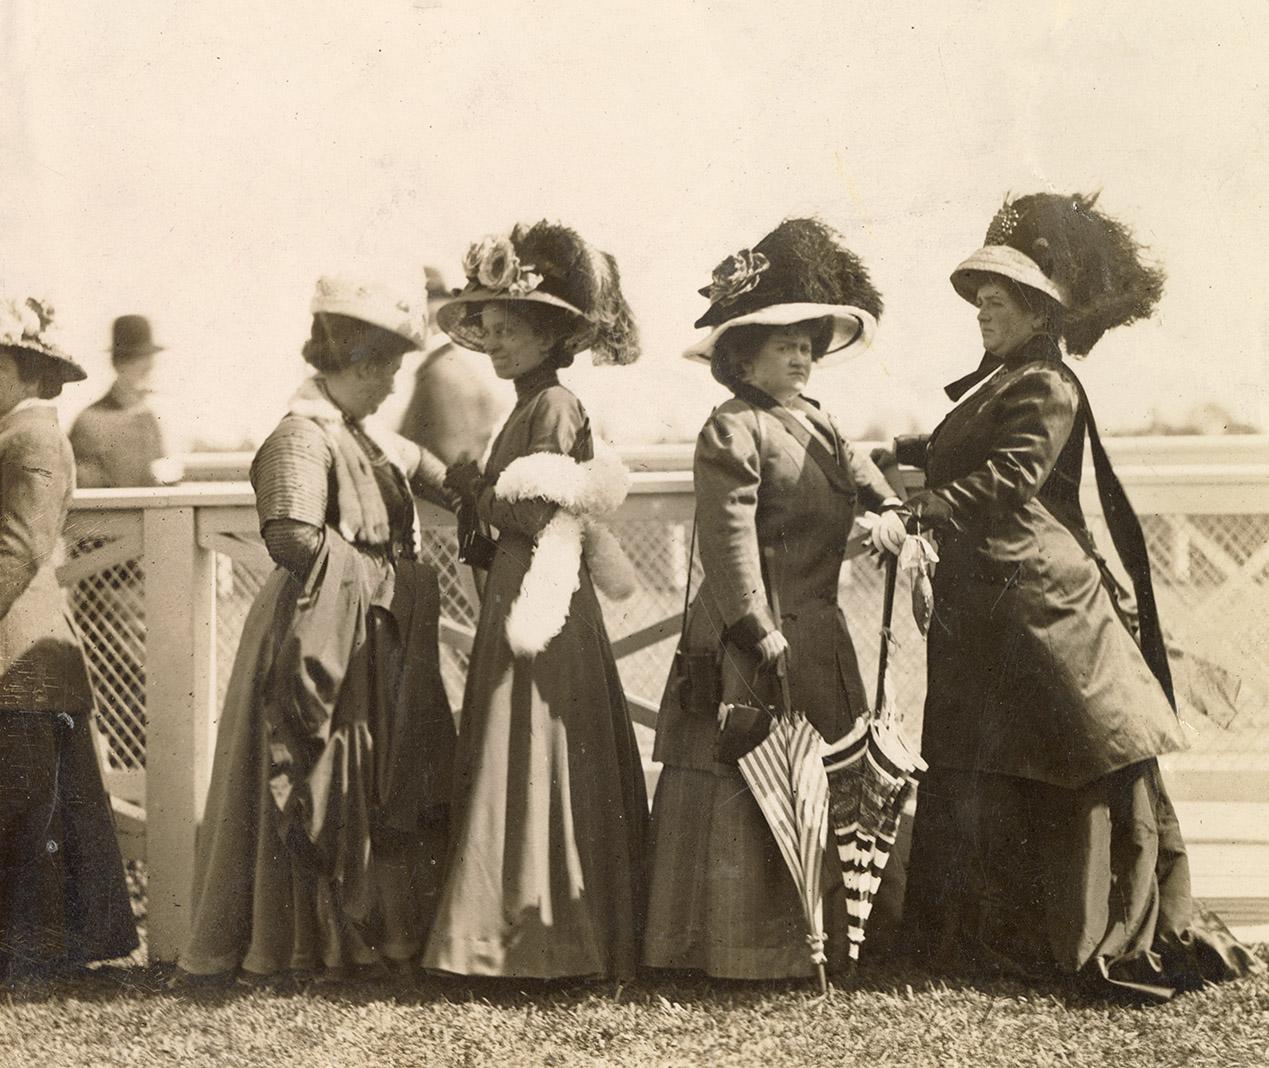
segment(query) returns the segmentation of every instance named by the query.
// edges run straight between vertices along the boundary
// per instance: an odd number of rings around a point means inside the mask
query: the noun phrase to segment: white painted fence
[[[154,959],[173,959],[187,931],[196,829],[202,816],[221,695],[245,608],[269,565],[259,541],[252,495],[244,483],[197,483],[169,489],[126,491],[88,490],[78,493],[66,533],[72,552],[60,572],[85,631],[99,700],[110,788],[115,796],[125,851],[148,864],[150,953]],[[1157,592],[1195,745],[1167,762],[1171,792],[1180,799],[1211,804],[1269,800],[1269,568],[1269,449],[1264,438],[1215,440],[1143,439],[1113,443],[1119,472],[1142,517],[1156,562]],[[663,447],[630,451],[635,488],[614,524],[645,582],[633,601],[605,608],[634,715],[646,743],[677,632],[693,503],[688,450]],[[453,561],[452,518],[425,505],[421,516],[442,580],[447,683],[457,697],[476,610],[470,583]],[[843,600],[870,684],[868,665],[876,656],[880,577],[870,561],[848,562],[842,585]],[[901,704],[916,727],[924,685],[923,650],[908,621],[901,629],[898,674]],[[1091,518],[1099,511],[1089,477],[1085,503]],[[1216,838],[1231,831],[1212,825]]]

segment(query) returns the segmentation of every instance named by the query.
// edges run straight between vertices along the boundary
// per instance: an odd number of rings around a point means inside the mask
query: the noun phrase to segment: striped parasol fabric
[[[829,793],[821,756],[823,738],[801,713],[787,711],[774,721],[768,737],[738,761],[739,769],[762,811],[797,888],[807,928],[807,940],[822,992],[827,991],[822,875],[827,836]]]
[[[872,905],[897,837],[902,810],[927,766],[920,756],[908,747],[899,733],[889,676],[890,654],[894,641],[890,626],[898,566],[893,556],[888,558],[876,707],[871,717],[861,717],[844,737],[825,749],[822,759],[830,795],[829,815],[842,868],[850,925],[848,933],[851,967],[857,965]]]

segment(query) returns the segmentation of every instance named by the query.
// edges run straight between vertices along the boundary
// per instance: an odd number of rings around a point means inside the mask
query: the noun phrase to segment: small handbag
[[[780,710],[763,700],[762,678],[773,674],[777,676],[784,712],[788,712],[790,706],[786,665],[778,661],[771,665],[757,664],[747,688],[754,702],[720,702],[718,707],[719,729],[715,744],[715,759],[717,763],[733,765],[768,737],[773,723],[781,714]],[[776,587],[768,574],[767,579],[772,615],[778,626],[782,619]],[[769,547],[763,551],[769,567],[774,555]]]

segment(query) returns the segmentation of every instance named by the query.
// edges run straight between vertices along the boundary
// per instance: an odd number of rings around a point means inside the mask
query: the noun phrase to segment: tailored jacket
[[[56,574],[61,534],[75,486],[75,467],[70,445],[58,426],[56,412],[49,404],[24,402],[0,418],[0,715],[5,710],[86,710],[93,707],[93,698],[79,638],[73,626]]]
[[[684,674],[685,657],[711,656],[716,666],[715,699],[776,705],[775,679],[759,669],[755,645],[777,625],[791,646],[788,667],[792,706],[805,713],[826,740],[836,740],[868,706],[853,644],[838,599],[838,584],[852,523],[860,507],[874,509],[895,492],[869,458],[856,454],[830,417],[815,402],[800,398],[787,410],[756,390],[718,406],[698,436],[694,462],[696,505],[695,537],[705,578],[688,611],[679,653],[660,708],[654,759],[674,765],[708,769],[714,766],[717,700],[688,699],[689,684]],[[828,456],[831,478],[807,451],[818,442]],[[774,619],[770,591],[776,593],[782,618]],[[769,566],[762,550],[774,550]]]
[[[1178,720],[1137,645],[1126,595],[1095,548],[1079,502],[1087,415],[1078,383],[1049,339],[1029,342],[979,389],[954,408],[924,446],[927,487],[951,506],[951,521],[939,536],[939,559],[934,578],[934,615],[928,639],[928,687],[923,730],[923,755],[932,765],[1013,775],[1074,789],[1123,766],[1185,747]]]

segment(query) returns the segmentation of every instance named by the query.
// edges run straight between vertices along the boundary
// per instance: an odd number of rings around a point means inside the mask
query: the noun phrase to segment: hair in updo
[[[10,355],[14,361],[17,376],[24,385],[37,385],[37,398],[43,400],[51,400],[57,398],[62,392],[64,382],[53,359],[21,347],[0,346],[0,353]]]
[[[313,315],[310,338],[305,342],[302,351],[303,359],[321,374],[337,374],[363,361],[389,362],[417,347],[414,343],[401,335],[356,318],[337,313],[318,312]]]
[[[810,334],[813,360],[819,360],[825,353],[833,338],[834,328],[832,317],[823,317],[790,324],[773,324],[751,323],[737,325],[726,330],[716,340],[711,360],[711,372],[716,380],[730,389],[745,381],[745,375],[762,346],[771,335],[779,331],[805,331]]]

